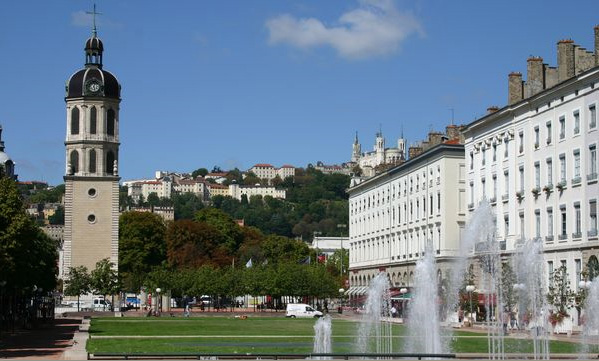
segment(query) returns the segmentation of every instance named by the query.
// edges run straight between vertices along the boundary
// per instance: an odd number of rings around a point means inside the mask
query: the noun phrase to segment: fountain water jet
[[[331,344],[331,335],[332,331],[331,322],[331,318],[328,314],[323,317],[318,319],[314,326],[314,332],[315,330],[313,353],[331,353],[332,349]],[[331,359],[328,357],[319,357],[316,359],[324,359],[322,360]]]
[[[516,278],[518,283],[514,285],[514,289],[517,293],[518,299],[518,310],[520,323],[527,314],[531,326],[531,337],[533,341],[533,351],[534,359],[549,359],[548,318],[548,306],[545,297],[545,276],[543,250],[543,246],[542,242],[533,240],[528,240],[516,252],[513,257],[513,261]]]
[[[358,336],[356,348],[357,353],[391,353],[393,348],[391,323],[384,320],[390,317],[391,300],[389,288],[390,288],[388,277],[386,273],[382,272],[371,280],[367,294],[364,312],[358,331]]]
[[[415,276],[413,294],[410,304],[411,304],[408,314],[408,331],[409,337],[406,344],[406,352],[413,353],[426,353],[430,354],[439,353],[447,353],[448,347],[442,342],[439,312],[439,302],[437,272],[437,267],[435,261],[434,251],[429,243],[423,259],[418,261],[415,268]]]
[[[584,305],[584,311],[583,316],[584,320],[583,329],[583,340],[580,351],[580,358],[585,359],[589,358],[590,344],[599,344],[599,278],[595,278],[593,281],[588,283],[587,293]]]

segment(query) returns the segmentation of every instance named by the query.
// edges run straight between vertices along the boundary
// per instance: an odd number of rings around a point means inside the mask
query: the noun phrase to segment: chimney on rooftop
[[[523,99],[523,89],[522,74],[519,72],[511,72],[508,76],[508,104],[513,104]]]
[[[575,45],[572,39],[562,39],[557,44],[558,78],[558,82],[562,82],[574,76],[575,76]],[[595,28],[596,40],[597,38],[597,28]]]
[[[541,92],[545,87],[544,76],[544,72],[543,57],[533,57],[535,56],[527,58],[527,70],[526,91],[525,97],[527,98]]]

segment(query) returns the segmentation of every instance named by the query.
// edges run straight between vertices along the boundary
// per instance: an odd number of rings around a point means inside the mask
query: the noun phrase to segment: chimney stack
[[[544,72],[543,57],[533,57],[535,56],[527,58],[527,69],[526,92],[525,97],[527,98],[541,92],[545,87],[544,76]]]
[[[408,150],[409,155],[409,159],[412,159],[416,157],[422,153],[423,152],[423,148],[418,146],[410,146]]]
[[[562,82],[570,78],[575,76],[575,45],[572,39],[565,39],[559,41],[557,45],[558,71],[558,82]],[[595,28],[596,40],[597,38],[597,28]]]
[[[513,104],[523,99],[523,89],[522,74],[519,72],[511,72],[508,76],[508,104]]]
[[[594,28],[594,36],[595,34],[594,44],[595,66],[599,65],[599,25],[596,25]]]

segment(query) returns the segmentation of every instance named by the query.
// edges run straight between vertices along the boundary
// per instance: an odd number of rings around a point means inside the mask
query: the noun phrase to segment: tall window
[[[481,156],[482,155],[481,159],[482,165],[483,166],[485,166],[486,162],[486,150],[484,147],[482,150]]]
[[[440,213],[441,209],[441,196],[439,191],[437,194],[437,213]]]
[[[106,156],[106,165],[105,170],[106,174],[110,174],[110,175],[114,174],[114,165],[115,157],[113,152],[109,150]]]
[[[506,239],[509,234],[509,214],[504,214],[504,236]]]
[[[96,173],[96,150],[94,149],[90,149],[89,154],[89,173]]]
[[[552,140],[552,126],[551,121],[548,121],[546,124],[547,135],[546,142],[547,144],[551,144]]]
[[[493,182],[493,198],[496,199],[497,195],[497,178],[496,174],[493,174],[493,178],[492,176]]]
[[[580,151],[575,149],[573,154],[574,156],[574,178],[579,178],[580,176]]]
[[[538,148],[540,143],[540,135],[539,128],[537,125],[534,129],[535,137],[535,145],[534,143],[535,148]]]
[[[547,207],[547,232],[548,236],[553,236],[554,233],[553,228],[553,210],[550,206],[548,209]]]
[[[97,110],[95,106],[92,106],[90,110],[90,134],[96,134],[97,132]]]
[[[486,199],[486,179],[484,178],[481,179],[482,194],[482,198],[485,199]]]
[[[525,222],[524,213],[520,213],[519,215],[520,225],[520,238],[523,239],[524,239],[525,235]]]
[[[79,155],[77,150],[73,150],[70,155],[71,174],[75,174],[78,173],[79,167]]]
[[[546,160],[547,170],[547,184],[553,184],[552,179],[552,160],[553,159],[549,158]]]
[[[495,144],[493,144],[493,151],[492,156],[493,162],[495,162],[497,158],[497,145]]]
[[[505,190],[504,194],[506,194],[506,196],[509,192],[509,172],[510,171],[506,170],[504,172],[504,182]]]
[[[430,205],[429,209],[430,209],[429,211],[430,215],[433,215],[433,210],[434,206],[433,199],[433,195],[430,195]]]
[[[524,175],[524,166],[521,165],[519,168],[520,187],[520,190],[523,191],[524,191],[525,178]]]
[[[474,203],[474,183],[472,182],[471,181],[469,185],[470,191],[470,202],[468,203]]]
[[[79,134],[79,112],[80,114],[78,107],[73,107],[71,111],[71,134],[76,135],[74,134]]]
[[[597,201],[594,199],[589,201],[589,236],[596,235],[597,235],[598,224],[597,223]]]
[[[560,235],[562,239],[568,238],[567,237],[567,223],[566,210],[565,206],[561,206],[560,210],[561,216],[561,230]]]
[[[596,107],[594,104],[589,106],[589,127],[590,129],[595,128],[597,123],[597,118]]]
[[[579,111],[575,111],[573,114],[574,120],[574,134],[579,134],[580,130],[580,116]]]
[[[508,158],[509,154],[509,149],[508,142],[507,138],[504,142],[504,159],[507,158]]]
[[[581,227],[581,210],[580,203],[576,202],[574,205],[575,221],[575,236],[577,237],[581,237],[582,230]]]
[[[473,152],[470,152],[469,155],[470,163],[470,167],[471,171],[473,169],[474,161],[474,157]]]
[[[559,118],[560,133],[559,136],[560,140],[565,138],[565,132],[566,130],[565,117],[563,116]]]
[[[560,181],[565,183],[566,181],[567,172],[566,171],[566,161],[565,154],[560,154],[559,158],[560,164]]]
[[[522,131],[520,132],[519,133],[519,152],[520,154],[524,152],[524,132]]]
[[[107,135],[109,135],[114,136],[115,132],[115,113],[113,109],[109,109],[107,112],[107,126],[106,131]]]
[[[540,164],[539,162],[535,162],[534,166],[535,170],[535,186],[536,188],[540,188]]]
[[[581,275],[582,269],[581,259],[575,259],[576,280],[576,289],[578,289],[581,279]]]
[[[548,268],[547,266],[548,271],[549,281],[551,281],[552,276],[553,278],[554,268],[553,261],[549,261],[547,262]]]
[[[537,238],[540,238],[541,236],[541,221],[540,210],[535,210],[535,234]]]
[[[596,179],[597,177],[597,156],[596,145],[594,144],[589,146],[589,175],[591,175],[590,179]]]

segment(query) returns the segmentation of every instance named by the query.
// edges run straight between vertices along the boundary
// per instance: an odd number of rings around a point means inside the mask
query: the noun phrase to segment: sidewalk
[[[65,319],[55,319],[53,324],[43,325],[36,329],[30,330],[24,330],[11,334],[3,333],[0,342],[0,358],[21,359],[63,359],[63,352],[73,344],[73,337],[79,328],[82,319],[76,318],[67,318]]]

